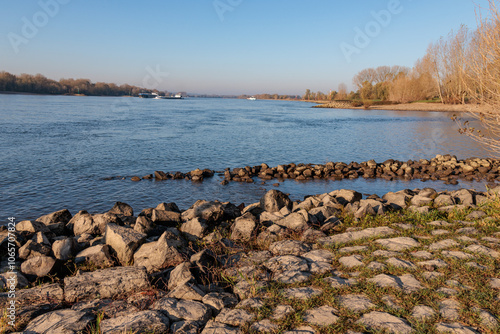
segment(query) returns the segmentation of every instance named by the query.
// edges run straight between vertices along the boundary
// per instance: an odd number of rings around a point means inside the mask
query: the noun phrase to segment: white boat
[[[257,99],[253,96],[246,99],[248,100],[252,100],[253,101]]]
[[[182,95],[181,94],[177,94],[173,96],[158,96],[154,98],[156,99],[183,99]]]

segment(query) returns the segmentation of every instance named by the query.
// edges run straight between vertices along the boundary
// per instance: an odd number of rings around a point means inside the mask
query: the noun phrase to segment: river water
[[[316,109],[306,102],[215,99],[156,100],[127,97],[97,97],[0,95],[0,224],[12,215],[19,219],[34,219],[43,214],[66,208],[73,214],[80,210],[96,213],[109,210],[116,201],[127,202],[136,212],[163,202],[175,202],[184,210],[199,199],[230,201],[235,204],[256,202],[276,182],[220,185],[220,176],[198,184],[187,181],[152,181],[130,182],[130,176],[142,176],[158,170],[187,172],[196,168],[223,169],[266,163],[271,166],[290,163],[360,162],[373,159],[380,163],[390,158],[401,160],[428,158],[449,153],[461,158],[491,156],[488,152],[466,137],[459,135],[449,113],[428,112]],[[292,199],[302,199],[305,195],[321,193],[343,188],[353,189],[368,194],[379,194],[409,188],[431,187],[440,190],[464,187],[484,190],[486,184],[462,182],[457,186],[445,185],[441,182],[358,180],[298,182],[291,180],[282,183],[278,189],[291,194]],[[121,175],[127,179],[104,180]]]

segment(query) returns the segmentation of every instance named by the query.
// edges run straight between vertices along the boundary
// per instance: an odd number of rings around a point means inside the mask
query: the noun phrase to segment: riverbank
[[[181,210],[173,203],[161,203],[155,208],[145,208],[136,216],[132,207],[119,202],[109,211],[101,214],[91,214],[81,211],[73,215],[67,210],[58,211],[31,221],[18,222],[14,233],[19,270],[17,274],[2,274],[0,281],[7,292],[0,294],[0,300],[7,306],[10,291],[15,291],[15,310],[4,312],[1,323],[3,333],[14,331],[41,332],[50,327],[50,333],[120,333],[124,332],[221,333],[277,332],[290,333],[340,333],[384,330],[390,333],[439,333],[451,330],[466,333],[494,333],[499,330],[500,304],[500,209],[499,188],[485,192],[462,189],[454,192],[438,192],[428,188],[402,191],[363,199],[361,194],[352,190],[339,190],[294,202],[285,194],[272,189],[258,202],[245,207],[214,201],[198,201],[189,209]],[[7,260],[6,246],[8,231],[1,231],[2,259]],[[14,315],[14,328],[7,324]]]
[[[366,108],[363,106],[353,106],[350,102],[342,101],[327,102],[329,103],[317,102],[318,103],[323,103],[318,105],[314,106],[314,108],[322,108],[345,109],[368,109],[379,110],[414,111],[427,111],[450,112],[467,112],[471,109],[469,105],[457,105],[437,103],[424,103],[420,102],[410,103],[395,104],[377,105],[370,105]]]

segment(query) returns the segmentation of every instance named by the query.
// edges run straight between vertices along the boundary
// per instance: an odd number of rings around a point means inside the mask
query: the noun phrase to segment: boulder
[[[353,203],[361,200],[362,198],[362,194],[358,192],[352,190],[348,190],[342,189],[340,190],[336,190],[329,193],[329,195],[335,197],[339,203],[345,206],[348,203]]]
[[[201,324],[205,324],[210,318],[212,313],[210,307],[206,305],[199,302],[186,300],[179,300],[172,298],[164,297],[156,302],[151,309],[161,311],[167,315],[171,321],[175,322],[183,320],[193,321],[197,321]]]
[[[107,212],[112,213],[118,215],[129,216],[133,216],[133,210],[131,206],[125,203],[120,202],[116,202],[112,209]]]
[[[155,226],[151,220],[151,219],[146,216],[139,216],[136,220],[136,222],[134,226],[134,231],[144,234],[149,235],[155,230]]]
[[[82,210],[77,213],[69,222],[67,226],[68,228],[73,230],[73,235],[80,235],[86,233],[94,235],[99,234],[99,228],[98,224],[94,222],[93,217],[86,211]]]
[[[170,277],[168,283],[168,289],[171,290],[175,289],[177,286],[188,283],[193,283],[197,281],[190,270],[191,265],[190,262],[183,262],[175,267],[170,273]]]
[[[157,241],[144,244],[137,250],[133,256],[135,266],[142,266],[146,267],[147,271],[151,273],[169,267],[179,264],[184,260],[184,256],[179,252],[170,239],[167,238],[167,232],[164,232],[160,238]]]
[[[97,233],[95,234],[100,234],[98,235],[104,234],[106,230],[106,226],[109,224],[123,225],[123,221],[119,218],[117,214],[106,212],[107,213],[100,214],[96,214],[92,216],[94,223],[97,227]]]
[[[51,284],[46,284],[32,288],[28,289],[23,289],[16,291],[16,303],[23,306],[28,305],[37,305],[46,304],[61,303],[64,299],[64,292],[61,286],[56,283]],[[8,293],[0,293],[0,301],[4,306],[8,301]]]
[[[302,215],[299,210],[299,212],[294,212],[288,215],[282,219],[275,221],[275,224],[288,228],[295,231],[303,231],[309,228],[308,222],[307,221],[303,214]]]
[[[109,245],[116,253],[119,260],[122,265],[129,265],[133,259],[134,251],[146,240],[146,235],[142,233],[139,233],[129,228],[123,227],[113,224],[108,224],[106,228],[105,237],[105,244]]]
[[[255,237],[255,233],[258,227],[257,220],[249,211],[242,216],[237,218],[231,228],[232,232],[230,238],[231,240],[248,241]]]
[[[292,202],[287,195],[280,191],[273,189],[267,192],[260,200],[260,205],[262,210],[273,213],[274,212],[279,212],[284,206],[291,210],[292,208]]]
[[[33,234],[39,232],[46,233],[50,231],[48,227],[46,225],[41,222],[35,221],[33,222],[29,220],[25,220],[20,222],[16,224],[16,231],[21,232],[26,232],[30,234]]]
[[[59,260],[66,261],[73,257],[74,254],[77,246],[76,242],[74,238],[70,237],[71,238],[65,238],[61,240],[55,240],[52,246],[52,251],[54,255],[55,258]]]
[[[152,212],[151,217],[151,221],[156,224],[164,225],[169,226],[175,226],[180,223],[182,222],[181,215],[180,213],[172,211],[161,210],[157,209],[153,209]]]
[[[38,243],[32,240],[30,240],[24,244],[21,248],[19,248],[18,254],[20,259],[28,259],[34,257],[40,256],[49,255],[51,251],[51,246],[43,243]]]
[[[64,310],[58,310],[43,314],[31,321],[25,329],[24,333],[33,333],[56,334],[75,334],[83,332],[96,317],[91,313],[76,311],[69,309]]]
[[[27,275],[33,275],[38,277],[42,277],[47,275],[55,269],[56,261],[54,258],[42,255],[43,256],[36,256],[29,259],[25,261],[21,264],[21,272]]]
[[[386,199],[386,204],[390,205],[393,209],[399,210],[402,209],[407,208],[409,202],[411,198],[412,197],[403,192],[389,192],[382,197],[385,201]]]
[[[182,213],[182,220],[188,221],[197,217],[204,220],[209,224],[217,223],[221,221],[224,217],[225,213],[223,204],[219,202],[198,201],[189,209]]]
[[[47,215],[42,216],[35,220],[38,222],[40,222],[47,226],[54,224],[60,223],[64,223],[65,224],[69,222],[72,217],[71,213],[66,209],[64,209],[52,213]]]
[[[103,320],[101,323],[101,332],[108,334],[137,333],[149,332],[147,333],[164,333],[168,332],[170,323],[168,318],[162,312],[158,311],[144,310],[146,311],[134,312],[122,315],[118,317]]]
[[[474,193],[469,190],[465,189],[461,189],[452,193],[451,196],[455,198],[458,202],[458,204],[460,204],[466,206],[471,206],[475,205],[475,197]]]
[[[181,213],[181,212],[176,204],[176,203],[171,202],[169,203],[161,203],[157,205],[156,209],[160,210],[171,211],[179,213]]]
[[[180,230],[186,237],[188,239],[192,241],[195,241],[200,238],[203,238],[208,227],[203,220],[197,217],[186,222],[181,225]]]
[[[105,268],[110,267],[114,265],[114,261],[109,252],[110,248],[109,245],[97,245],[85,249],[77,254],[75,258],[75,263],[79,264],[86,262],[98,268]]]
[[[64,278],[64,291],[65,301],[71,303],[83,300],[91,300],[97,298],[113,298],[119,295],[143,290],[149,288],[148,276],[145,267],[115,267],[113,268],[103,269],[91,272],[82,273],[78,275]]]

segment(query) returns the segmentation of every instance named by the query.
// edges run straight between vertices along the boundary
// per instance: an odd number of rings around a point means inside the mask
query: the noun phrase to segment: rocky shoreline
[[[9,314],[5,311],[0,323],[2,332],[49,333],[283,333],[289,334],[386,332],[391,333],[495,333],[500,330],[500,201],[497,188],[484,192],[466,190],[437,192],[427,188],[388,193],[381,198],[375,195],[363,200],[361,193],[351,190],[338,190],[293,202],[286,194],[274,189],[266,193],[259,202],[247,206],[215,201],[198,201],[186,210],[180,210],[175,203],[161,203],[155,208],[145,208],[137,216],[129,205],[118,202],[109,212],[97,214],[81,211],[73,215],[67,210],[60,210],[31,221],[18,222],[15,231],[19,269],[14,284],[4,272],[0,278],[3,291],[16,287],[16,328],[8,327]],[[6,268],[8,233],[4,226],[0,233],[2,268]],[[0,301],[6,306],[9,301],[9,293],[0,294]]]
[[[472,181],[479,181],[484,180],[492,183],[500,180],[500,160],[494,159],[469,158],[460,160],[450,155],[439,155],[429,160],[423,159],[416,161],[411,160],[406,162],[391,159],[378,164],[374,160],[358,163],[329,162],[325,164],[289,164],[270,167],[266,164],[216,171],[208,169],[198,169],[185,173],[156,171],[143,177],[135,176],[131,177],[131,181],[152,180],[162,181],[167,180],[179,180],[183,179],[200,182],[217,174],[224,177],[221,183],[225,185],[232,181],[253,183],[257,177],[264,181],[273,179],[280,180],[292,179],[299,181],[304,181],[316,179],[335,180],[364,178],[368,179],[375,178],[381,178],[389,181],[397,179],[410,180],[419,179],[423,181],[434,180],[440,180],[448,184],[458,185],[459,180]]]

